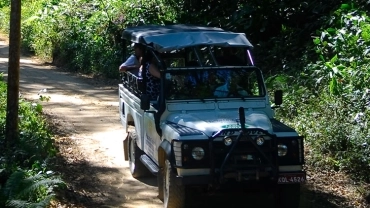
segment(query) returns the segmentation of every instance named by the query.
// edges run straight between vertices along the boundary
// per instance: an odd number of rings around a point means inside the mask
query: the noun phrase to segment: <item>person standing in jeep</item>
[[[119,71],[122,72],[129,71],[137,69],[139,69],[141,64],[141,60],[143,53],[143,48],[141,44],[135,43],[133,47],[134,49],[134,54],[133,54],[123,63],[119,66]]]

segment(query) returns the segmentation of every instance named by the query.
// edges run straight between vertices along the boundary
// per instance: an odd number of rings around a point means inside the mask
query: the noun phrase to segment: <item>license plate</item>
[[[285,184],[300,183],[304,183],[306,181],[306,177],[305,173],[296,173],[292,174],[280,174],[278,180],[278,184]]]

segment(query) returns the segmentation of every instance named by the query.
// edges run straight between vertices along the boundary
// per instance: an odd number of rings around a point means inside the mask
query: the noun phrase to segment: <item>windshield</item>
[[[254,67],[246,67],[242,68],[236,67],[231,68],[220,68],[184,70],[173,70],[167,71],[165,78],[166,78],[166,99],[172,100],[183,99],[206,99],[229,98],[235,98],[258,97],[265,95],[264,87],[259,70]]]

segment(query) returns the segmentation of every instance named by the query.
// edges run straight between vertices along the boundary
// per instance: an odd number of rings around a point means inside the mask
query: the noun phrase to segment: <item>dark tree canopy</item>
[[[267,40],[279,34],[284,26],[300,30],[305,37],[313,30],[319,28],[322,21],[321,17],[326,15],[334,8],[348,1],[340,0],[310,0],[306,1],[286,0],[252,0],[248,1],[242,0],[184,0],[180,1],[174,0],[165,0],[176,9],[179,15],[179,22],[186,23],[210,25],[241,32],[246,32],[253,42]],[[357,0],[357,5],[368,6],[367,0]]]

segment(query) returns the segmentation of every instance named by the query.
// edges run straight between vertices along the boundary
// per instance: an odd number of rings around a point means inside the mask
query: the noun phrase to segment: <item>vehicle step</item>
[[[144,154],[140,156],[140,160],[148,169],[152,174],[157,175],[159,171],[159,167],[145,154]]]

